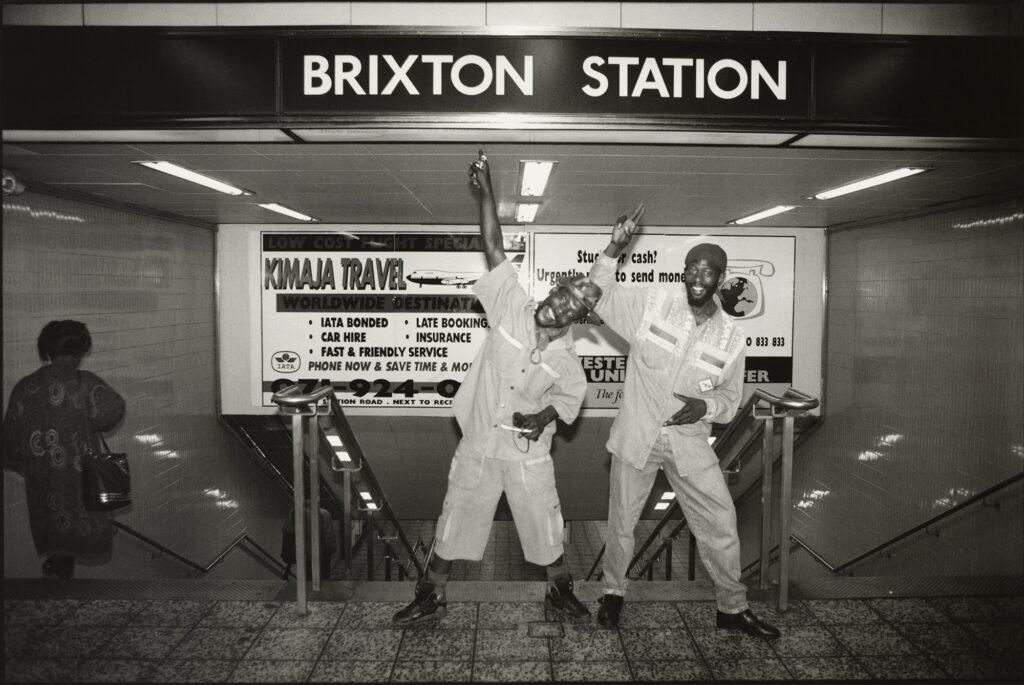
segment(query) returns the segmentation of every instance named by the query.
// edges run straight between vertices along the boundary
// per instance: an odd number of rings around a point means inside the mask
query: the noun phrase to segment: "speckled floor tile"
[[[73,613],[84,604],[86,600],[70,599],[18,600],[4,600],[4,625],[42,624],[51,625],[57,624]]]
[[[816,616],[810,612],[803,600],[789,600],[786,611],[780,611],[775,600],[770,601],[754,600],[749,602],[751,611],[760,619],[781,629],[793,626],[802,626],[819,624],[820,622]]]
[[[1011,596],[1007,597],[993,597],[992,600],[997,606],[1003,610],[1014,620],[1020,622],[1024,622],[1024,597],[1018,596]]]
[[[83,603],[77,610],[66,617],[61,625],[122,625],[127,623],[147,607],[152,600],[122,600],[94,599]]]
[[[958,654],[989,651],[986,646],[982,644],[967,630],[957,625],[953,625],[918,623],[897,624],[896,629],[913,644],[922,651],[929,654]]]
[[[907,639],[903,637],[893,628],[887,625],[878,624],[874,625],[858,626],[839,625],[830,627],[831,631],[841,643],[855,655],[883,655],[914,654],[918,651]]]
[[[11,627],[4,626],[4,651],[5,659],[28,657],[35,653],[36,646],[41,638],[53,628],[43,625],[20,625]]]
[[[279,607],[279,603],[275,602],[247,601],[217,601],[197,625],[202,628],[210,628],[222,626],[234,628],[245,627],[252,627],[261,628],[267,624]]]
[[[413,661],[467,661],[472,658],[474,643],[474,630],[406,630],[397,656],[400,662]]]
[[[394,667],[392,675],[392,682],[470,682],[472,669],[472,663],[468,661],[405,661],[397,663]]]
[[[509,661],[505,662],[497,661],[475,661],[473,669],[472,678],[473,682],[516,682],[527,683],[551,681],[551,664],[547,661]]]
[[[1010,622],[982,623],[971,622],[961,625],[975,636],[983,643],[997,651],[1008,654],[1024,654],[1024,624]]]
[[[520,628],[502,629],[483,629],[476,631],[476,642],[474,654],[475,661],[501,661],[505,662],[528,661],[545,661],[550,659],[550,653],[547,639],[531,636],[526,625]]]
[[[38,682],[61,683],[70,682],[74,676],[79,660],[78,658],[50,658],[29,660],[13,659],[5,659],[3,683],[33,683]]]
[[[378,629],[363,628],[359,629],[338,628],[330,635],[320,660],[373,661],[393,661],[403,637],[402,631],[390,628]]]
[[[608,661],[625,659],[625,655],[618,631],[597,629],[590,626],[585,628],[567,622],[564,626],[564,635],[560,638],[551,638],[551,653],[553,661],[559,662],[568,661],[590,661],[597,660]]]
[[[266,683],[291,682],[305,682],[313,669],[316,661],[296,660],[278,660],[246,659],[239,663],[227,679],[227,682],[255,683],[260,682]]]
[[[772,641],[771,645],[780,656],[787,657],[827,657],[848,655],[847,651],[839,641],[823,626],[798,626],[785,628],[780,637]]]
[[[882,617],[861,599],[826,599],[822,600],[803,600],[808,610],[825,624],[868,624],[882,622]]]
[[[544,602],[481,602],[478,606],[477,627],[485,629],[511,628],[534,621],[541,621],[545,620]]]
[[[130,625],[148,626],[191,627],[196,625],[211,608],[211,602],[174,599],[176,600],[154,600],[131,618]]]
[[[774,654],[767,641],[736,631],[727,631],[714,628],[704,628],[689,631],[701,652],[706,659],[729,659],[766,658]]]
[[[348,629],[359,628],[377,629],[392,625],[392,616],[405,607],[414,598],[410,596],[408,601],[398,602],[351,602],[347,604],[344,615],[343,627]]]
[[[692,629],[698,629],[708,627],[712,627],[715,625],[717,606],[715,601],[691,601],[687,602],[676,602],[676,608],[682,616],[687,626]],[[627,602],[624,609],[624,613],[632,608],[628,601]]]
[[[694,659],[683,660],[631,661],[632,672],[636,681],[684,682],[689,681],[711,681],[711,674],[702,660]]]
[[[1007,662],[992,654],[933,654],[931,658],[950,678],[992,681],[1003,680],[1014,682],[1024,682],[1024,669],[1014,668]]]
[[[742,658],[708,659],[708,667],[716,680],[759,680],[763,681],[774,680],[785,680],[791,678],[782,661],[776,657],[768,658]]]
[[[928,599],[929,603],[956,621],[968,622],[973,621],[994,621],[1009,620],[1004,610],[993,601],[985,597],[937,597]]]
[[[393,659],[378,661],[354,661],[336,660],[326,661],[322,659],[316,666],[309,677],[309,682],[350,683],[386,682],[390,680],[393,663]]]
[[[57,626],[40,635],[35,645],[28,649],[33,656],[44,658],[61,657],[82,657],[90,655],[108,642],[116,631],[109,626]]]
[[[234,660],[208,659],[168,659],[159,663],[149,676],[150,682],[187,683],[198,683],[223,682],[231,674],[238,662]]]
[[[260,635],[259,628],[247,627],[241,628],[195,628],[188,635],[170,654],[171,658],[186,659],[241,659]]]
[[[102,683],[121,682],[136,683],[148,678],[148,674],[157,666],[158,662],[153,660],[113,659],[107,658],[85,658],[79,662],[75,677],[76,682],[98,682]]]
[[[855,657],[799,657],[793,658],[783,657],[782,662],[797,680],[825,680],[829,681],[864,680],[872,677],[860,665]]]
[[[448,602],[447,607],[447,614],[443,619],[416,624],[408,627],[407,630],[462,630],[475,628],[477,620],[477,604],[473,602]],[[390,614],[387,618],[387,624],[392,623]]]
[[[894,623],[948,623],[950,619],[925,599],[911,598],[899,599],[870,599],[865,601],[887,620]]]
[[[568,661],[552,663],[553,679],[560,682],[630,682],[632,678],[628,665],[625,661]]]
[[[651,628],[647,629],[621,630],[620,637],[625,649],[625,653],[630,661],[673,660],[682,660],[699,658],[699,653],[688,632],[683,628]]]
[[[166,657],[184,638],[189,632],[189,628],[139,626],[130,625],[119,630],[103,647],[96,651],[94,655],[112,658],[145,659],[160,659]]]
[[[638,628],[669,628],[676,627],[683,628],[686,624],[674,603],[668,602],[635,602],[625,604],[629,611],[624,611],[620,618],[619,628],[624,630]]]
[[[255,642],[245,655],[244,660],[305,660],[314,661],[318,659],[329,637],[329,630],[321,628],[268,628],[264,629]]]
[[[333,628],[347,609],[347,604],[341,602],[311,601],[306,604],[306,614],[299,614],[297,602],[283,602],[274,614],[267,625],[271,628],[299,627],[306,628]]]
[[[899,680],[919,680],[924,679],[931,680],[944,678],[945,674],[937,664],[926,657],[911,655],[901,655],[899,656],[866,656],[858,658],[859,663],[873,678],[886,681]]]

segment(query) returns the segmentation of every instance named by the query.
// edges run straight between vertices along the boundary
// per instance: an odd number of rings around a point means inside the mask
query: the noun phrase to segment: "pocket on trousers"
[[[553,461],[549,455],[539,462],[526,461],[520,464],[524,487],[529,494],[541,494],[555,489],[555,481],[553,465]]]
[[[560,509],[560,505],[557,505],[550,510],[548,522],[548,539],[550,546],[557,546],[562,544],[564,521]]]
[[[463,489],[473,489],[479,485],[481,479],[483,466],[483,461],[482,457],[469,456],[462,454],[455,457],[452,462],[449,475],[449,480],[450,484]]]

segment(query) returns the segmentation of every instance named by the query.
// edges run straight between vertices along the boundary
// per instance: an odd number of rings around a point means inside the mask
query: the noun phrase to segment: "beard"
[[[688,287],[686,290],[688,304],[692,307],[703,307],[707,302],[711,300],[715,292],[714,288],[705,290],[704,294],[698,298],[692,295]]]

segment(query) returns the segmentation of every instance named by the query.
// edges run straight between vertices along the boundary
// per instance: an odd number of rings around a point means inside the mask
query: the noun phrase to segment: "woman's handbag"
[[[102,435],[97,434],[103,447],[103,452],[97,452],[87,445],[82,464],[83,501],[86,509],[96,511],[105,511],[117,509],[131,504],[130,475],[127,453],[111,453]]]

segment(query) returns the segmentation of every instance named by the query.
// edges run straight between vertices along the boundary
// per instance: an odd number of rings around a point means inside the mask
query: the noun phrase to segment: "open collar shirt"
[[[507,260],[482,276],[473,288],[487,315],[490,330],[453,402],[453,409],[463,434],[461,448],[489,457],[519,461],[525,461],[548,455],[556,426],[554,420],[546,426],[537,441],[530,441],[500,426],[513,426],[513,413],[534,414],[551,405],[563,422],[572,423],[578,415],[586,389],[586,379],[577,356],[570,331],[561,337],[550,341],[544,350],[537,350],[537,326],[534,319],[535,304],[520,283],[515,268]]]
[[[622,404],[611,429],[607,447],[614,455],[637,468],[642,468],[660,434],[666,432],[677,454],[682,454],[687,442],[698,436],[705,440],[710,435],[712,422],[729,422],[735,414],[741,400],[746,346],[742,329],[718,307],[713,316],[698,326],[684,291],[642,287],[628,288],[615,283],[617,260],[601,254],[591,269],[590,278],[604,290],[595,312],[631,346]],[[707,413],[697,423],[665,427],[661,424],[681,408],[681,402],[672,393],[703,399],[707,405]]]

